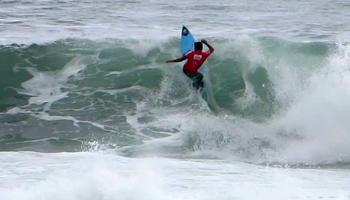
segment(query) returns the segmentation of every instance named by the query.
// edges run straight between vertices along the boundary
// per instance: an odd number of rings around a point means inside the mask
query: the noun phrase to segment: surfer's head
[[[202,51],[203,50],[203,46],[202,42],[195,42],[194,44],[194,48],[195,50],[199,50]]]

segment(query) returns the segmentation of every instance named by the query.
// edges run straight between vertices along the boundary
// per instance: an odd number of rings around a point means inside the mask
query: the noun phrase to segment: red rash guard
[[[186,64],[184,66],[184,71],[187,73],[191,74],[195,74],[200,67],[201,67],[204,62],[208,57],[211,53],[209,50],[205,52],[199,51],[190,51],[185,54],[188,60]]]

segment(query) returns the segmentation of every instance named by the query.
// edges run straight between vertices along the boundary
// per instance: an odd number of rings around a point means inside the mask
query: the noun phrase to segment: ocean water
[[[254,1],[220,0],[214,1],[154,0],[144,1],[120,0],[84,1],[68,0],[1,0],[0,12],[0,200],[181,200],[240,200],[263,199],[269,200],[308,199],[350,199],[350,27],[350,2],[323,0],[300,1],[262,0]],[[216,50],[205,63],[205,91],[202,95],[191,88],[191,81],[181,72],[182,63],[165,64],[166,60],[181,56],[180,43],[181,28],[185,24],[197,39],[206,39]]]

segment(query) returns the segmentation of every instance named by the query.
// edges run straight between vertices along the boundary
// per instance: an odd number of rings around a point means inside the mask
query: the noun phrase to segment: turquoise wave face
[[[17,105],[25,105],[27,96],[40,96],[40,92],[32,88],[32,93],[21,85],[41,73],[48,74],[47,78],[51,78],[68,83],[60,88],[72,94],[72,89],[83,88],[94,91],[100,88],[109,89],[140,90],[144,92],[156,91],[162,88],[162,82],[165,78],[174,83],[168,90],[175,91],[180,87],[183,91],[178,91],[180,99],[188,89],[182,87],[187,80],[175,80],[183,77],[180,71],[182,63],[177,69],[172,65],[165,65],[164,60],[180,56],[178,39],[172,39],[164,42],[127,40],[117,40],[105,42],[99,42],[71,39],[73,40],[62,40],[51,44],[23,46],[19,45],[2,46],[0,50],[0,56],[3,61],[0,75],[1,111],[6,111]],[[216,52],[206,63],[208,71],[205,75],[211,91],[210,98],[214,100],[219,109],[224,109],[234,113],[241,109],[233,106],[234,101],[245,95],[247,85],[249,85],[259,99],[266,103],[274,102],[274,92],[273,85],[277,83],[269,76],[274,76],[274,68],[282,67],[305,71],[312,71],[319,68],[325,60],[334,45],[325,43],[293,43],[273,38],[263,38],[253,41],[244,37],[241,41],[233,41],[221,39],[214,39],[213,44],[216,48]],[[45,84],[49,84],[50,80],[46,80]],[[71,70],[72,74],[66,74]],[[80,69],[78,65],[83,65]]]
[[[342,45],[318,42],[310,43],[298,43],[281,40],[277,38],[256,38],[241,37],[234,40],[215,38],[208,41],[215,47],[215,52],[206,62],[205,82],[205,92],[202,96],[191,88],[191,82],[182,72],[182,63],[166,64],[166,60],[181,56],[179,38],[171,38],[166,41],[136,40],[118,40],[96,41],[69,39],[46,44],[0,46],[1,67],[0,80],[0,108],[2,113],[0,117],[0,150],[29,150],[50,152],[116,148],[128,155],[132,155],[151,151],[154,147],[147,149],[135,149],[134,145],[143,145],[156,138],[181,137],[180,144],[160,147],[162,152],[168,154],[218,149],[249,158],[256,155],[264,161],[267,156],[278,157],[277,152],[293,149],[295,144],[307,138],[310,131],[304,132],[310,123],[296,120],[306,116],[304,112],[313,113],[307,109],[312,107],[315,100],[319,101],[316,88],[326,82],[332,82],[331,75],[338,76],[346,67],[344,56],[347,48]],[[321,110],[324,106],[320,106],[312,109]]]

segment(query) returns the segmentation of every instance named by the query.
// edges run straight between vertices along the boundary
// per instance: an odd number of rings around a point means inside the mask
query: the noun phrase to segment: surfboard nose
[[[189,34],[189,30],[184,26],[183,25],[182,31],[182,35],[184,35],[185,36]]]

